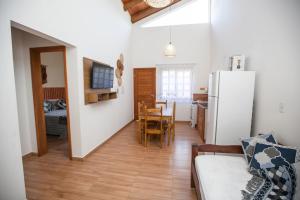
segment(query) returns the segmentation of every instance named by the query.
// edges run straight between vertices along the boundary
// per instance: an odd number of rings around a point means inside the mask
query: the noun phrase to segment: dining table
[[[167,108],[163,107],[162,108],[162,120],[167,122],[168,132],[167,130],[168,134],[168,145],[170,144],[171,136],[171,126],[173,114],[173,109],[168,107]],[[139,116],[139,120],[141,120],[141,121],[145,119],[145,114],[143,113],[142,112]],[[159,113],[152,113],[151,115],[155,116],[159,116],[161,114]]]

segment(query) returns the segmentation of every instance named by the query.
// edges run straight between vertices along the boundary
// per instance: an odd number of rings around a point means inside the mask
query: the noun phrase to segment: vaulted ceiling
[[[129,12],[129,15],[130,13],[132,23],[138,22],[140,20],[145,18],[166,8],[168,7],[166,7],[158,9],[159,8],[153,8],[147,5],[144,1],[145,0],[122,0],[124,6],[124,10]],[[181,1],[182,0],[174,0],[172,4],[170,5],[172,5]]]

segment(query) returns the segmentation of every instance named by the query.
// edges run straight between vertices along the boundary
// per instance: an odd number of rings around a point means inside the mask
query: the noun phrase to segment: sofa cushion
[[[257,143],[255,147],[254,155],[252,159],[250,164],[250,168],[259,169],[272,168],[278,166],[285,165],[287,166],[296,162],[299,162],[300,158],[300,156],[299,149],[290,147],[272,144],[269,144]]]
[[[296,162],[298,163],[293,164],[296,170],[296,186],[294,199],[296,200],[300,199],[300,162]]]
[[[241,190],[244,190],[248,182],[252,177],[248,170],[248,164],[242,156],[211,155],[198,155],[195,160],[195,166],[199,180],[201,189],[202,200],[242,200],[242,195]]]
[[[248,163],[249,165],[251,161],[254,154],[255,147],[257,142],[264,143],[270,143],[277,144],[277,143],[272,133],[267,133],[269,134],[260,134],[254,137],[246,138],[242,138],[241,140],[242,146],[245,156],[246,159]]]

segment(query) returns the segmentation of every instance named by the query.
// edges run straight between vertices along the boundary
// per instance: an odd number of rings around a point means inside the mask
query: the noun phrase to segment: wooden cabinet
[[[193,96],[193,101],[208,101],[208,94],[204,94],[194,93]]]
[[[205,94],[195,93],[193,95],[193,101],[197,101],[199,102],[198,106],[197,115],[197,127],[200,137],[203,142],[205,142],[205,123],[206,125],[205,119],[205,115],[207,107],[208,95],[209,94]]]
[[[200,137],[203,142],[205,142],[204,138],[205,130],[205,110],[206,108],[200,105],[198,105],[197,120],[197,127]]]

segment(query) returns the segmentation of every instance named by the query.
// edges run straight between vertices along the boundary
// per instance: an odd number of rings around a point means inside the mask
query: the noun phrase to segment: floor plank
[[[190,179],[191,143],[200,143],[200,138],[198,132],[190,127],[187,123],[178,123],[176,126],[176,134],[175,141],[169,146],[165,145],[161,150],[158,139],[152,139],[147,148],[138,143],[136,137],[136,124],[132,123],[107,142],[83,162],[79,161],[69,161],[66,155],[66,144],[61,141],[55,142],[55,139],[51,139],[49,146],[49,153],[42,157],[32,157],[24,159],[24,170],[27,196],[29,200],[96,200],[164,200],[168,199],[181,200],[196,200],[196,195],[194,190],[190,188]]]

